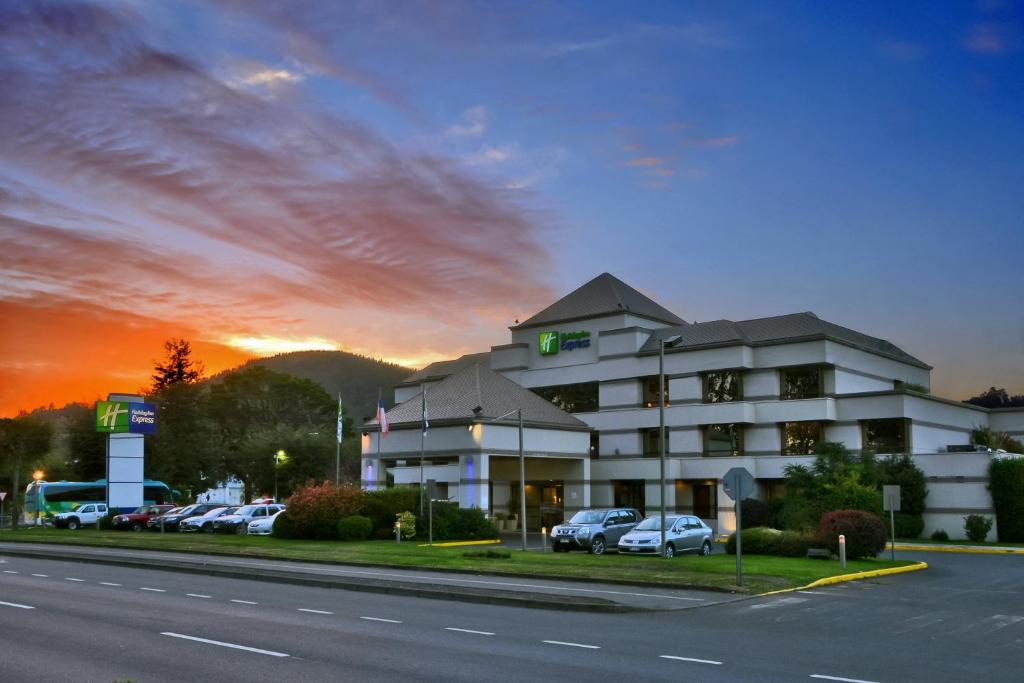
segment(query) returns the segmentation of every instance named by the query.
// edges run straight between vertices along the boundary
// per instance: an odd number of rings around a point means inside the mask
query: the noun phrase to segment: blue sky
[[[891,341],[933,364],[935,390],[961,399],[993,384],[1024,391],[1024,315],[1019,286],[1024,243],[1024,9],[1011,2],[913,3],[401,3],[17,2],[0,9],[0,73],[7,88],[0,121],[10,133],[0,143],[0,231],[13,247],[0,257],[0,305],[15,334],[0,358],[9,388],[37,381],[40,374],[82,370],[55,349],[45,353],[38,339],[53,337],[53,310],[75,309],[92,345],[107,346],[121,327],[146,331],[133,347],[172,333],[196,339],[216,367],[244,354],[313,346],[337,347],[417,365],[507,341],[505,328],[602,271],[610,271],[690,320],[741,319],[803,310]],[[156,349],[123,356],[114,378],[143,377]],[[96,293],[109,276],[127,284],[124,300]],[[112,381],[82,371],[81,383]]]

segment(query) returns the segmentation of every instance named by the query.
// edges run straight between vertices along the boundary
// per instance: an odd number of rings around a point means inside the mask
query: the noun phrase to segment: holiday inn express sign
[[[551,331],[539,333],[539,351],[542,356],[554,355],[562,351],[572,351],[576,349],[589,348],[591,341],[591,335],[590,331],[564,332]]]
[[[117,401],[98,401],[96,405],[96,424],[95,431],[103,433],[131,433],[150,434],[155,433],[156,421],[156,406],[152,404],[135,402]]]

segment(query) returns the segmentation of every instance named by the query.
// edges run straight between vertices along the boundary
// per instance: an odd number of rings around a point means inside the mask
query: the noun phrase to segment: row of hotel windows
[[[537,388],[531,390],[568,413],[585,412],[595,412],[599,410],[599,382],[587,382]],[[780,369],[780,399],[789,400],[823,397],[824,389],[823,368],[819,366],[805,366]],[[743,400],[742,374],[741,370],[723,370],[702,373],[702,400],[706,403],[730,402]],[[642,404],[652,408],[658,403],[658,377],[642,378]],[[668,378],[666,376],[664,389],[665,403],[669,404]]]
[[[908,451],[910,424],[905,418],[888,418],[861,421],[862,450],[877,453],[902,453]],[[813,455],[817,445],[824,440],[824,424],[817,421],[781,422],[781,454],[786,455]],[[744,425],[735,423],[703,426],[703,455],[708,457],[744,455],[743,430]],[[647,457],[660,456],[659,428],[640,429],[642,444],[642,456]],[[593,432],[591,438],[591,456],[599,457],[599,432]],[[666,427],[666,453],[670,453],[668,431]]]

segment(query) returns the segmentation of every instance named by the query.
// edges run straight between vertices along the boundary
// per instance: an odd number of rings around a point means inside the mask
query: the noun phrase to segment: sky
[[[934,366],[933,391],[962,399],[993,385],[1024,393],[1024,8],[1014,2],[415,2],[109,1],[47,2],[4,1],[0,15],[0,415],[145,387],[165,339],[186,337],[211,373],[259,355],[311,348],[341,349],[414,367],[509,342],[508,328],[605,270],[689,320],[743,319],[803,311],[890,341]]]

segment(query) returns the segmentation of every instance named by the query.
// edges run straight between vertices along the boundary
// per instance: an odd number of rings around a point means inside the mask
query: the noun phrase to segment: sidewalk
[[[676,610],[742,600],[749,596],[721,592],[626,586],[593,582],[564,581],[481,574],[460,574],[448,572],[295,562],[156,551],[99,548],[52,544],[0,543],[0,556],[17,556],[60,561],[84,562],[154,570],[194,573],[240,579],[257,580],[426,598],[558,610],[598,612],[632,612]]]

